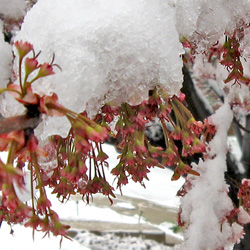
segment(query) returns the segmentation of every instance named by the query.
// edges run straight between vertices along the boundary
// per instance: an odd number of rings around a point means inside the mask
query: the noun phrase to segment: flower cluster
[[[149,99],[136,106],[132,106],[126,103],[117,109],[115,109],[115,113],[112,117],[118,116],[118,120],[115,127],[116,137],[119,142],[117,146],[122,150],[119,163],[111,172],[117,177],[118,181],[117,185],[120,187],[127,184],[130,176],[135,181],[144,185],[143,180],[146,179],[150,168],[156,166],[160,167],[165,166],[169,166],[174,168],[174,174],[171,180],[176,180],[182,175],[188,174],[200,175],[190,167],[192,166],[185,163],[185,158],[201,153],[205,153],[206,143],[212,136],[216,129],[206,121],[203,123],[195,120],[191,113],[183,104],[185,97],[184,95],[169,97],[160,89],[161,88],[150,91]],[[144,133],[145,129],[149,122],[158,119],[161,123],[164,133],[166,148],[156,147],[152,145]],[[106,107],[102,112],[104,122],[112,122],[105,120],[107,116],[105,110],[111,111],[111,109]]]
[[[91,127],[91,135],[94,134],[94,137],[89,137],[84,134],[77,133],[72,129],[67,138],[63,138],[59,136],[55,136],[52,138],[55,149],[57,152],[57,165],[53,170],[53,175],[49,178],[45,177],[45,183],[53,189],[53,193],[57,194],[57,197],[63,201],[69,199],[70,195],[73,195],[77,193],[82,195],[83,199],[88,203],[93,194],[101,193],[107,196],[112,203],[110,196],[115,197],[113,192],[114,188],[106,181],[105,171],[108,167],[108,164],[106,160],[108,157],[102,149],[103,140],[108,133],[103,133]]]
[[[239,50],[240,45],[239,40],[235,37],[230,38],[226,36],[226,39],[222,49],[222,59],[220,63],[225,66],[228,71],[230,72],[227,78],[224,82],[227,83],[233,81],[233,84],[244,84],[249,85],[250,80],[248,77],[244,76],[243,67],[243,66],[240,59],[241,55],[240,51]]]
[[[234,223],[236,223],[242,226],[250,222],[250,180],[248,179],[243,179],[241,185],[239,189],[238,195],[239,201],[239,207],[235,207],[226,217],[227,221],[232,225]]]
[[[122,149],[122,153],[118,165],[112,170],[112,174],[118,177],[118,186],[125,185],[128,183],[128,177],[131,176],[133,181],[141,183],[143,186],[143,179],[148,179],[147,175],[149,172],[149,168],[156,166],[160,167],[155,157],[159,156],[159,149],[150,145],[148,140],[145,135],[144,130],[145,130],[145,126],[148,122],[146,116],[151,114],[145,114],[146,110],[144,105],[132,106],[126,103],[127,104],[123,104],[119,110],[119,118],[116,124],[117,137],[120,141],[118,147]]]
[[[94,193],[100,192],[110,197],[111,194],[114,198],[113,189],[105,179],[105,174],[104,170],[107,166],[107,156],[103,151],[101,146],[108,135],[108,130],[94,121],[88,118],[85,113],[79,114],[67,109],[59,104],[57,95],[55,93],[50,96],[45,95],[41,96],[33,92],[32,85],[37,79],[54,74],[54,66],[61,68],[54,63],[54,56],[51,63],[39,64],[37,59],[40,53],[36,54],[32,45],[27,42],[15,42],[15,47],[18,53],[18,62],[19,68],[15,83],[11,83],[5,88],[0,90],[1,93],[7,91],[13,95],[26,109],[26,114],[20,117],[21,121],[36,118],[36,123],[22,129],[17,128],[9,133],[0,134],[1,146],[1,151],[5,150],[9,151],[9,155],[7,163],[0,162],[0,189],[2,192],[2,200],[0,212],[0,220],[6,220],[10,223],[24,222],[25,226],[30,226],[35,230],[44,231],[47,235],[50,231],[55,235],[61,235],[66,237],[68,226],[61,223],[56,212],[51,209],[51,203],[47,196],[45,189],[46,185],[54,188],[54,192],[63,200],[68,199],[71,194],[80,193],[89,203],[89,197]],[[51,139],[50,147],[57,152],[57,166],[49,173],[44,170],[39,163],[39,157],[46,158],[48,153],[46,150],[38,147],[38,141],[34,134],[34,129],[41,120],[41,114],[45,114],[49,116],[66,116],[72,125],[72,128],[67,138],[62,138],[55,136]],[[22,202],[16,194],[15,185],[20,189],[25,189],[23,175],[24,170],[30,172],[31,205]],[[28,57],[31,52],[33,57]]]
[[[189,41],[187,38],[183,37],[181,40],[181,44],[182,42],[183,47],[186,51],[188,53],[183,54],[182,57],[184,63],[188,63],[189,62],[193,63],[194,62],[197,46],[194,42]]]
[[[10,122],[18,121],[23,122],[31,120],[36,122],[34,124],[28,123],[27,127],[21,129],[13,127],[13,131],[6,133],[0,134],[1,146],[1,151],[8,151],[8,155],[7,162],[0,161],[0,189],[2,192],[2,197],[0,211],[0,220],[5,220],[11,223],[23,223],[27,226],[31,226],[35,230],[44,231],[47,235],[50,231],[55,235],[61,235],[66,237],[68,226],[64,225],[60,222],[57,213],[51,209],[51,204],[46,195],[44,183],[42,177],[42,171],[37,161],[37,156],[47,154],[38,147],[38,141],[34,134],[34,129],[37,125],[40,119],[40,114],[45,113],[50,114],[50,109],[45,105],[57,102],[57,98],[53,94],[52,97],[44,96],[40,96],[32,91],[31,84],[39,78],[54,74],[53,67],[56,66],[53,61],[49,64],[47,63],[39,64],[37,60],[39,53],[36,55],[31,44],[22,41],[14,43],[18,53],[19,67],[17,84],[11,83],[4,89],[0,90],[2,92],[7,91],[13,94],[17,101],[18,101],[26,107],[26,113],[22,116],[14,118]],[[31,205],[20,200],[17,194],[17,189],[26,189],[23,171],[30,170]],[[30,59],[27,55],[31,52],[34,54]],[[38,195],[35,195],[36,191],[34,189],[39,190]],[[23,68],[26,73],[22,76]],[[34,188],[34,183],[37,184]]]
[[[248,179],[243,179],[238,193],[238,197],[240,202],[240,205],[244,207],[244,209],[248,211],[249,213],[250,211],[250,180]]]
[[[205,50],[203,48],[201,51],[207,62],[211,64],[214,68],[214,74],[216,73],[217,64],[219,63],[225,67],[228,72],[227,76],[224,80],[225,84],[230,82],[234,85],[237,84],[241,86],[241,84],[248,86],[250,82],[249,78],[244,72],[242,60],[246,60],[247,59],[242,57],[244,48],[242,48],[242,43],[241,43],[249,30],[249,25],[242,20],[239,27],[231,34],[225,33],[225,39],[224,43],[218,41],[209,48]],[[198,53],[198,47],[195,41],[190,42],[187,38],[183,37],[181,40],[183,46],[186,52],[183,56],[183,62],[186,63],[190,62],[192,65],[195,61],[195,58]],[[215,75],[212,77],[216,77]]]
[[[225,35],[225,40],[224,44],[220,43],[219,41],[210,48],[203,54],[207,56],[207,61],[213,65],[217,64],[214,62],[218,62],[226,68],[229,73],[227,77],[224,81],[226,83],[232,82],[232,84],[240,84],[238,85],[244,84],[248,86],[250,82],[250,79],[244,73],[243,65],[241,60],[242,58],[242,48],[240,48],[240,43],[244,36],[244,28],[249,28],[249,25],[242,23],[242,27],[234,32],[232,35]]]
[[[47,196],[45,186],[49,186],[61,201],[69,199],[71,195],[79,194],[88,204],[94,193],[101,193],[108,197],[112,204],[112,198],[115,198],[114,189],[106,179],[105,173],[108,169],[107,155],[104,151],[102,145],[108,139],[114,137],[118,143],[117,146],[121,152],[118,164],[110,171],[117,179],[117,188],[128,183],[130,179],[143,185],[151,168],[168,166],[174,169],[172,180],[176,180],[182,175],[190,174],[199,175],[188,163],[186,159],[195,155],[205,153],[207,143],[211,138],[215,130],[213,126],[206,121],[202,122],[196,121],[192,115],[183,103],[185,98],[183,94],[179,96],[169,96],[159,87],[149,91],[149,99],[135,106],[124,103],[118,107],[114,107],[108,104],[104,105],[100,113],[92,120],[88,117],[86,112],[78,113],[72,111],[61,105],[56,94],[42,96],[33,92],[32,85],[36,80],[54,74],[54,67],[60,68],[54,61],[54,55],[51,63],[39,64],[38,59],[40,52],[36,54],[31,44],[21,41],[14,43],[18,53],[19,70],[15,82],[10,84],[0,92],[9,91],[26,109],[26,114],[20,117],[25,120],[35,118],[35,124],[11,131],[0,135],[0,151],[9,150],[7,163],[0,161],[0,189],[3,195],[0,211],[0,220],[6,220],[11,223],[22,222],[36,230],[40,230],[46,233],[51,232],[55,235],[66,236],[68,226],[61,223],[56,212],[51,209],[51,203]],[[50,138],[49,142],[44,148],[40,148],[34,133],[35,128],[41,120],[41,114],[49,116],[65,116],[71,124],[71,130],[66,138],[55,135]],[[164,134],[166,147],[153,146],[145,134],[146,127],[157,118],[161,124]],[[22,202],[18,197],[15,190],[16,186],[20,189],[24,188],[24,170],[30,171],[31,205]],[[42,166],[41,158],[56,161],[52,168],[47,169]]]

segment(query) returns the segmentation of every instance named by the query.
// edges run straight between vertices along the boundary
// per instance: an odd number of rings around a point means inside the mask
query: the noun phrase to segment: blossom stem
[[[17,142],[13,140],[11,141],[13,142],[11,142],[8,156],[7,161],[8,164],[13,164],[14,161],[17,148]]]
[[[160,120],[162,125],[164,137],[165,137],[165,142],[167,147],[171,146],[170,145],[170,141],[169,143],[170,137],[168,133],[168,130],[164,120],[161,118]]]
[[[172,104],[171,106],[175,114],[176,118],[177,126],[180,125],[181,125],[181,128],[187,128],[187,124],[186,126],[188,120],[186,116],[183,114],[182,113],[179,109],[177,105],[177,104],[172,101],[171,104]]]
[[[29,165],[31,165],[30,168],[30,178],[31,192],[31,197],[32,207],[32,211],[33,215],[35,215],[35,211],[34,198],[34,194],[33,179],[33,168],[31,164]]]
[[[91,178],[92,172],[91,174],[92,170],[91,172],[92,164],[91,157],[89,157],[89,180],[91,180]]]
[[[101,160],[100,164],[102,169],[103,178],[106,182],[104,167],[103,168],[103,163]],[[100,143],[98,148],[98,143],[96,143],[97,150],[99,151],[103,151],[102,148],[102,147]]]
[[[51,103],[47,103],[49,104],[46,104],[46,107],[50,109],[53,109],[67,116],[68,120],[69,118],[73,118],[74,120],[78,118],[79,119],[92,125],[96,125],[96,123],[90,119],[85,116],[82,115],[68,109],[58,104]]]
[[[8,88],[2,88],[0,91],[0,93],[2,93],[6,91],[14,92],[20,95],[22,94],[18,91],[14,89]]]
[[[34,81],[35,81],[40,77],[37,77],[37,76],[30,81],[31,82],[26,82],[29,75],[26,75],[24,82],[25,90],[26,92],[28,88]]]
[[[175,102],[180,106],[181,106],[181,108],[186,114],[188,118],[193,117],[192,113],[184,106],[186,105],[182,105],[184,104],[180,102],[177,97],[173,97]]]
[[[31,157],[31,162],[33,163],[32,165],[34,166],[36,175],[37,176],[38,184],[39,189],[40,193],[41,196],[45,195],[44,187],[42,179],[40,172],[40,170],[37,159],[36,154],[35,152],[32,152],[30,153]]]
[[[19,70],[18,68],[19,72],[19,83],[22,95],[23,97],[24,95],[22,83],[22,59],[24,58],[20,57],[19,60]]]

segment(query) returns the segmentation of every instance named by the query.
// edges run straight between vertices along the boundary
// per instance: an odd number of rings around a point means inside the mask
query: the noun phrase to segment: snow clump
[[[226,163],[227,141],[227,132],[230,126],[233,116],[228,103],[225,103],[218,109],[214,115],[210,118],[217,127],[217,131],[213,139],[209,144],[210,149],[208,153],[210,157],[202,161],[201,159],[198,165],[193,164],[194,170],[200,173],[200,177],[189,176],[187,181],[188,185],[188,192],[181,200],[181,219],[189,225],[185,233],[185,240],[179,249],[191,249],[195,250],[206,249],[219,249],[233,243],[241,237],[243,228],[236,223],[230,226],[225,217],[234,209],[231,199],[227,196],[228,186],[225,182],[224,177],[224,173],[227,169]]]
[[[26,5],[25,0],[0,0],[0,14],[1,18],[8,19],[13,19],[17,20],[22,18],[25,15],[26,11]]]
[[[191,1],[187,0],[179,0],[175,2],[176,11],[176,15],[177,21],[176,26],[181,38],[185,37],[186,38],[191,41],[196,41],[199,50],[205,50],[213,45],[218,42],[222,36],[226,33],[232,35],[236,27],[241,27],[242,22],[249,23],[250,13],[250,7],[249,0],[239,0],[235,1],[221,0],[195,0]]]
[[[180,56],[183,51],[175,25],[175,9],[169,5],[167,1],[156,0],[144,0],[140,1],[128,0],[110,0],[104,1],[98,0],[90,1],[74,0],[70,1],[64,0],[39,0],[26,15],[20,32],[15,36],[15,41],[20,40],[27,41],[34,45],[34,50],[42,52],[38,59],[42,62],[50,62],[54,53],[56,62],[63,70],[55,69],[55,75],[41,79],[32,85],[35,92],[43,94],[57,93],[60,103],[66,107],[77,112],[81,112],[86,109],[90,116],[95,115],[103,104],[108,102],[117,105],[126,102],[133,104],[138,104],[148,98],[148,91],[159,84],[171,95],[178,93],[182,85],[182,60]],[[66,120],[59,121],[50,117],[46,122],[38,127],[37,137],[44,139],[50,134],[46,133],[53,127],[53,133],[65,136],[70,126]],[[3,110],[7,111],[6,105],[2,101]],[[58,124],[65,124],[64,128]],[[14,114],[5,114],[9,116]]]
[[[182,61],[180,56],[183,51],[175,26],[175,10],[168,5],[167,1],[157,1],[145,0],[141,1],[127,0],[113,0],[103,1],[99,0],[89,1],[74,0],[70,2],[66,0],[40,0],[26,15],[21,30],[15,39],[27,41],[34,45],[36,51],[43,51],[39,58],[43,61],[49,61],[55,52],[55,61],[62,68],[62,72],[58,71],[53,77],[45,79],[34,85],[35,92],[53,92],[57,93],[62,104],[75,111],[80,112],[87,108],[88,113],[95,114],[104,101],[118,105],[125,101],[135,105],[147,98],[149,90],[160,83],[171,95],[178,92],[182,83]]]
[[[12,58],[11,46],[7,43],[4,40],[4,36],[2,32],[0,34],[0,59],[1,57],[0,64],[0,88],[4,88],[8,82],[10,77],[11,68]],[[0,31],[4,30],[3,29],[3,23],[0,19]]]
[[[249,0],[230,1],[224,0],[196,0],[192,1],[182,0],[137,0],[109,0],[105,1],[97,0],[90,1],[74,0],[70,1],[64,0],[39,0],[26,14],[21,30],[13,40],[27,41],[34,45],[36,51],[43,51],[39,57],[41,63],[50,61],[55,53],[55,61],[63,70],[56,69],[55,75],[41,79],[33,85],[34,91],[42,95],[46,94],[57,93],[61,104],[77,113],[87,109],[88,114],[93,117],[104,103],[119,105],[124,102],[137,105],[148,97],[148,91],[160,84],[170,95],[178,94],[182,84],[182,61],[181,56],[184,52],[180,40],[186,38],[198,44],[198,50],[205,50],[223,37],[225,33],[232,34],[233,30],[243,22],[248,23],[250,9]],[[46,138],[49,134],[45,132],[53,128],[53,132],[64,136],[71,125],[64,119],[46,118],[45,122],[37,128],[37,135]],[[1,103],[2,109],[6,116],[14,115],[14,111],[18,114],[18,109],[13,103],[11,111],[8,107],[10,100],[6,94],[6,101]]]

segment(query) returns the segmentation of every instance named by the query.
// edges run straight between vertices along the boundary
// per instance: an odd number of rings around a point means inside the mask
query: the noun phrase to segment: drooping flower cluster
[[[61,235],[66,236],[68,226],[61,224],[57,214],[51,208],[51,203],[47,197],[45,189],[46,184],[44,176],[44,172],[38,162],[39,155],[46,156],[46,152],[38,148],[38,141],[35,136],[33,130],[38,123],[21,130],[17,130],[7,133],[1,135],[1,150],[9,150],[9,155],[6,163],[1,162],[1,187],[2,193],[1,220],[6,220],[11,223],[23,222],[26,226],[30,226],[35,230],[40,230],[47,233],[51,232],[55,235]],[[107,135],[106,129],[92,121],[83,115],[75,113],[63,107],[58,103],[56,93],[51,96],[40,96],[32,91],[31,84],[40,78],[54,74],[53,67],[58,65],[53,64],[54,57],[50,64],[47,63],[39,64],[37,60],[39,53],[35,54],[32,45],[26,42],[21,41],[14,43],[19,55],[19,69],[17,78],[18,86],[14,83],[10,83],[7,88],[1,90],[1,92],[8,91],[13,94],[17,101],[18,101],[26,107],[26,112],[24,119],[36,118],[39,123],[41,113],[51,116],[58,115],[64,115],[68,118],[72,125],[72,130],[75,136],[75,141],[78,143],[76,148],[78,152],[85,148],[89,152],[90,144],[84,142],[90,140],[97,141],[105,139]],[[31,177],[30,183],[31,195],[31,204],[30,206],[22,202],[18,197],[13,183],[17,183],[18,189],[24,189],[23,171],[27,162]],[[73,171],[76,180],[77,174],[75,170],[77,165],[77,155],[74,155],[75,165]],[[33,57],[30,58],[26,56],[33,51]],[[38,198],[35,194],[35,190],[39,191]],[[68,161],[67,166],[72,165],[72,161]],[[80,174],[84,173],[81,168]],[[25,74],[22,77],[23,69]]]
[[[249,112],[249,63],[248,52],[244,43],[248,42],[249,24],[242,22],[233,33],[225,33],[224,40],[218,41],[208,50],[199,55],[192,53],[196,48],[196,43],[183,40],[183,45],[188,49],[190,54],[184,56],[192,63],[194,63],[192,70],[194,71],[198,69],[198,81],[203,83],[203,86],[209,86],[210,92],[202,93],[207,100],[212,96],[206,94],[214,91],[221,102],[229,102],[231,109],[236,110],[238,114],[245,111]],[[199,231],[199,227],[206,225],[206,218],[203,223],[201,219],[195,218],[195,213],[199,214],[199,204],[197,200],[203,200],[198,198],[199,192],[199,187],[195,190],[195,183],[201,181],[204,195],[205,191],[205,183],[210,177],[204,177],[205,169],[202,165],[203,170],[200,178],[189,178],[182,189],[177,194],[182,197],[182,203],[179,219],[179,225],[191,228],[186,230],[189,243],[194,246],[193,240],[195,236],[191,232]],[[225,233],[226,244],[222,239],[219,243],[224,246],[230,242],[235,243],[244,235],[243,226],[250,222],[250,218],[248,205],[249,199],[249,181],[245,179],[242,183],[238,196],[240,202],[238,207],[232,205],[227,207],[220,215],[216,214],[222,232],[227,232],[225,225],[230,225],[231,234],[229,238]],[[207,166],[211,171],[214,161],[219,153],[214,152],[215,154],[209,156],[203,155],[209,163]],[[224,174],[219,178],[211,178],[213,184],[209,185],[208,191],[212,193],[212,186],[217,184],[218,180],[224,181]],[[211,248],[209,241],[205,242],[203,238],[196,241],[204,244],[203,248]],[[226,187],[223,191],[220,187],[219,192],[228,198],[228,191]],[[226,202],[223,200],[218,207],[220,210]],[[194,200],[189,208],[187,205],[189,200]],[[226,172],[226,164],[224,159],[224,170],[221,172]],[[244,127],[239,124],[239,128],[247,131]],[[195,195],[190,199],[192,191]],[[222,169],[222,163],[217,167]],[[214,209],[212,204],[209,211]],[[217,151],[222,151],[220,146]],[[183,213],[185,218],[181,220]],[[188,211],[189,216],[184,210]],[[228,124],[231,125],[231,119]],[[204,214],[207,214],[204,208]],[[200,246],[198,249],[204,249]],[[217,201],[215,196],[214,202]],[[194,59],[195,55],[198,58]]]
[[[249,213],[250,211],[250,180],[246,179],[243,179],[238,193],[238,197],[240,202],[240,205],[244,207],[244,209],[248,211]]]
[[[108,166],[106,160],[108,157],[102,149],[103,139],[107,136],[106,129],[96,124],[97,128],[102,129],[104,133],[88,125],[82,128],[81,132],[73,129],[70,132],[67,138],[63,138],[59,136],[55,136],[52,138],[55,149],[57,152],[57,161],[58,165],[53,169],[53,173],[51,177],[47,178],[45,173],[45,184],[53,188],[53,193],[57,194],[57,196],[62,201],[77,193],[82,195],[88,204],[93,194],[101,193],[107,196],[112,203],[110,196],[115,197],[113,192],[114,188],[106,181],[105,170]]]
[[[0,219],[14,223],[22,222],[36,230],[41,230],[47,233],[51,232],[55,235],[65,235],[68,227],[60,223],[57,213],[51,209],[51,203],[47,196],[45,187],[49,186],[61,201],[67,200],[71,195],[80,194],[88,204],[93,194],[102,193],[112,202],[111,198],[115,198],[114,189],[106,179],[105,172],[108,171],[107,155],[103,150],[102,145],[108,137],[114,137],[117,142],[117,146],[121,152],[118,164],[111,171],[117,180],[117,186],[121,189],[122,185],[126,185],[130,179],[144,185],[144,179],[148,179],[147,175],[152,167],[161,167],[168,166],[174,169],[172,180],[176,180],[182,175],[191,174],[199,176],[198,172],[194,171],[185,159],[206,151],[206,145],[214,132],[214,126],[205,121],[204,123],[197,121],[183,104],[185,96],[180,93],[180,97],[168,95],[159,87],[150,91],[148,100],[134,106],[124,103],[118,108],[108,104],[104,105],[100,113],[92,120],[87,116],[86,112],[76,113],[62,106],[59,102],[56,94],[40,96],[32,90],[32,84],[38,79],[54,74],[54,67],[60,68],[54,61],[54,55],[51,63],[39,64],[38,57],[40,53],[36,54],[31,44],[22,41],[14,43],[18,53],[19,67],[15,82],[0,90],[1,92],[8,91],[26,108],[26,112],[21,119],[35,119],[33,124],[20,130],[16,129],[0,135],[1,149],[9,151],[8,163],[0,162],[0,188],[3,194],[0,212]],[[65,116],[71,124],[71,130],[66,138],[56,135],[52,136],[45,148],[40,148],[38,141],[34,133],[34,129],[42,120],[41,114],[49,116]],[[153,146],[145,135],[145,131],[148,124],[157,119],[162,124],[165,140],[165,146],[161,147]],[[24,188],[24,169],[30,172],[31,205],[24,203],[17,197],[15,183],[19,189]],[[47,159],[56,161],[52,168],[44,168],[42,159]]]
[[[242,21],[239,28],[234,30],[233,34],[225,34],[225,38],[224,42],[218,41],[206,51],[203,51],[203,53],[207,59],[207,62],[212,64],[212,65],[216,66],[216,62],[220,63],[221,65],[225,67],[228,72],[227,78],[223,79],[225,83],[230,83],[239,85],[244,84],[248,86],[250,81],[249,77],[245,75],[244,69],[242,61],[244,59],[242,55],[243,49],[241,43],[245,36],[244,32],[249,29],[249,25]],[[195,42],[188,41],[185,37],[182,40],[183,47],[186,48],[187,53],[183,57],[185,62],[189,62],[194,63],[195,59],[197,46]]]
[[[118,120],[115,127],[116,136],[119,142],[118,146],[122,151],[118,165],[111,171],[118,179],[118,186],[127,184],[129,176],[135,181],[143,184],[143,178],[147,179],[147,174],[150,168],[156,166],[160,167],[165,166],[169,166],[174,168],[174,174],[171,180],[177,180],[182,175],[189,174],[200,175],[196,172],[185,162],[185,158],[197,154],[205,152],[206,144],[210,137],[215,131],[214,126],[204,123],[196,121],[192,115],[183,104],[185,96],[182,93],[179,98],[176,96],[170,97],[164,93],[161,89],[155,89],[150,92],[148,100],[136,106],[132,106],[126,103],[117,109],[112,117],[118,116]],[[166,148],[152,146],[144,133],[145,129],[149,122],[156,119],[160,120],[164,133]],[[107,116],[106,110],[113,111],[106,106],[102,111],[103,115],[104,122]],[[179,149],[177,146],[177,141],[179,141]]]
[[[39,149],[37,140],[34,134],[34,129],[37,125],[40,119],[40,113],[47,113],[49,116],[49,108],[45,106],[49,103],[56,103],[56,98],[45,96],[40,96],[32,91],[31,84],[39,78],[54,74],[53,68],[54,66],[53,61],[49,64],[45,63],[39,64],[37,60],[38,54],[36,55],[31,44],[21,41],[14,44],[18,52],[19,58],[18,85],[11,83],[5,89],[1,89],[1,92],[7,91],[13,94],[17,101],[24,105],[26,112],[22,118],[24,120],[34,119],[35,123],[21,130],[15,129],[9,133],[1,134],[1,150],[8,150],[8,154],[7,163],[1,162],[1,175],[0,188],[2,192],[1,210],[1,220],[5,220],[11,223],[25,223],[26,226],[30,226],[35,230],[41,230],[47,234],[51,232],[55,235],[61,235],[66,236],[68,226],[61,223],[57,214],[51,208],[51,203],[47,197],[42,177],[42,172],[37,160],[38,156],[47,153]],[[30,171],[31,206],[21,201],[17,194],[17,189],[25,189],[24,173],[25,169]],[[33,52],[33,58],[26,57],[31,52]],[[39,195],[35,195],[35,189],[39,191]],[[26,74],[22,77],[23,67]],[[32,72],[33,78],[30,76]],[[34,187],[33,182],[36,186]]]
[[[239,206],[234,208],[226,217],[227,220],[232,226],[234,222],[235,223],[241,226],[243,226],[250,222],[250,180],[248,179],[243,179],[241,185],[239,189],[238,195],[239,201]],[[244,234],[242,231],[242,235],[241,238]]]
[[[244,84],[249,85],[250,79],[245,76],[244,77],[244,73],[243,66],[241,60],[241,54],[239,50],[240,45],[239,41],[240,40],[235,37],[231,37],[233,38],[226,37],[226,40],[223,46],[222,51],[222,60],[219,62],[223,65],[224,65],[229,72],[227,79],[225,79],[225,83],[229,83],[229,82],[233,81],[233,84]]]

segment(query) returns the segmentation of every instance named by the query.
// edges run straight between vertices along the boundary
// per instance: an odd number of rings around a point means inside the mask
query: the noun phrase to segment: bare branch
[[[34,128],[37,127],[40,122],[40,118],[38,117],[30,117],[26,115],[22,115],[18,116],[14,116],[14,117],[0,119],[0,134],[8,133],[13,131],[22,130],[30,128]]]
[[[250,134],[250,130],[241,125],[238,120],[237,120],[234,116],[233,121],[239,128],[245,132]]]

